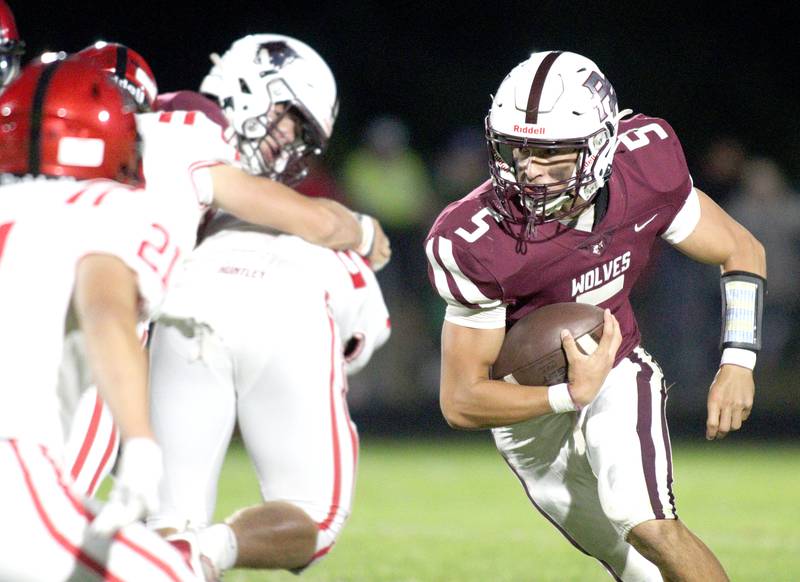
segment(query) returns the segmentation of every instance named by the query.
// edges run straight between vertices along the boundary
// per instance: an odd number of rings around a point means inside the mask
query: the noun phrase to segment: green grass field
[[[355,582],[442,582],[605,581],[611,579],[598,563],[574,550],[530,505],[519,484],[496,453],[487,434],[484,439],[458,435],[446,440],[363,440],[354,511],[334,550],[325,559],[304,573],[301,580]],[[731,439],[720,443],[675,444],[675,491],[681,518],[717,553],[733,581],[800,581],[800,506],[797,499],[800,486],[800,446],[770,443],[744,444]],[[234,447],[227,457],[217,510],[221,518],[236,508],[258,502],[258,492],[249,462],[242,448]],[[283,572],[233,570],[225,575],[225,582],[298,581],[296,576]]]

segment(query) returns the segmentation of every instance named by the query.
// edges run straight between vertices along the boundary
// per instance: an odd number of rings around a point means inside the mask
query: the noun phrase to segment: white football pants
[[[88,525],[95,515],[84,500],[73,492],[58,466],[40,445],[13,439],[0,439],[0,549],[0,580],[22,582],[94,580],[127,581],[141,580],[160,582],[200,581],[189,569],[181,554],[161,538],[138,523],[124,527],[111,538],[89,535]]]
[[[201,291],[196,284],[191,300],[196,307],[191,311],[209,326],[201,328],[166,322],[156,324],[150,347],[151,363],[152,419],[157,440],[163,448],[165,471],[161,492],[162,514],[148,521],[149,527],[199,527],[211,523],[220,471],[236,422],[256,470],[264,501],[285,501],[303,509],[319,526],[316,559],[328,553],[350,512],[356,472],[358,441],[356,428],[349,418],[341,341],[322,286],[311,274],[283,278],[273,271],[268,280],[234,274],[213,276]]]
[[[662,579],[659,570],[625,541],[631,529],[642,522],[654,519],[676,519],[676,513],[672,488],[672,456],[665,411],[667,397],[660,368],[647,352],[638,347],[613,368],[596,399],[579,413],[552,414],[493,431],[497,448],[519,480],[532,503],[577,549],[598,559],[615,578],[627,582],[658,581]]]

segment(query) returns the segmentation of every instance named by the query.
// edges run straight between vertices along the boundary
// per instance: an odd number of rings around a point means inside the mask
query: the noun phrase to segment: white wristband
[[[362,235],[361,241],[357,248],[355,249],[358,254],[364,257],[368,257],[372,253],[375,236],[375,229],[372,217],[368,215],[356,213],[356,217],[358,220],[361,227]]]
[[[576,411],[578,408],[573,400],[569,391],[568,384],[564,383],[548,386],[548,401],[554,413],[560,413]]]
[[[720,366],[727,364],[737,365],[738,366],[753,370],[755,366],[757,355],[754,351],[740,348],[734,348],[731,347],[723,349],[721,359]]]

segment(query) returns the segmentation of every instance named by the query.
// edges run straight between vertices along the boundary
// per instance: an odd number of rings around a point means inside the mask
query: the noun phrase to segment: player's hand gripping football
[[[710,388],[707,403],[707,410],[706,439],[711,440],[718,440],[723,438],[731,431],[739,430],[750,414],[753,405],[755,388],[752,371],[744,367],[728,364],[720,367]]]
[[[119,529],[156,511],[158,507],[158,488],[163,472],[161,449],[156,442],[148,438],[131,438],[123,444],[118,470],[108,501],[102,508],[91,524],[91,530],[98,535],[111,536]]]
[[[385,266],[389,261],[391,257],[391,250],[390,241],[382,229],[379,222],[373,218],[375,233],[371,252],[367,258],[373,271],[377,272]]]
[[[577,406],[581,408],[591,403],[599,391],[613,366],[616,354],[622,342],[622,336],[618,321],[611,313],[609,309],[604,309],[604,319],[603,334],[596,350],[589,356],[580,351],[573,337],[568,330],[563,330],[561,336],[568,363],[567,372],[570,395]]]

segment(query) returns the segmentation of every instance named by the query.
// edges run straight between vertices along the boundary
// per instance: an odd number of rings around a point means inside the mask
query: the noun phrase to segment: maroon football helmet
[[[105,73],[86,63],[68,59],[45,63],[38,61],[25,67],[20,76],[0,97],[0,173],[23,175],[69,176],[80,179],[106,178],[131,183],[136,182],[139,159],[139,140],[132,108],[126,104],[121,92]]]
[[[151,68],[142,56],[137,52],[122,44],[99,41],[94,44],[85,48],[75,55],[80,60],[84,60],[112,75],[120,87],[132,98],[140,112],[152,110],[157,93],[157,85]]]
[[[24,44],[20,39],[13,14],[5,0],[0,0],[0,91],[18,76],[20,70],[21,58],[24,52]]]

